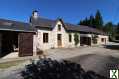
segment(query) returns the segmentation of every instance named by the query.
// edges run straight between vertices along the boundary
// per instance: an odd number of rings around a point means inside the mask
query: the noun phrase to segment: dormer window
[[[59,23],[58,27],[58,31],[61,31],[61,25]]]

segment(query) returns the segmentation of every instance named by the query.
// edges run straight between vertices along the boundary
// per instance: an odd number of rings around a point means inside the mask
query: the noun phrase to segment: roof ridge
[[[57,19],[53,20],[55,19],[51,19],[43,17],[38,17],[45,20],[53,21],[57,21]],[[65,22],[61,17],[60,20],[61,18],[64,24],[69,24],[77,26],[79,26],[79,25],[67,22]]]
[[[52,21],[56,21],[56,20],[43,17],[39,17],[38,19],[42,19]]]
[[[20,21],[13,20],[0,18],[0,21],[5,21],[10,22],[14,22],[26,24],[30,24],[29,23]]]

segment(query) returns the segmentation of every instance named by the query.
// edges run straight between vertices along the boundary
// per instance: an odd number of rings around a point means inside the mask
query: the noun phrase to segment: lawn
[[[16,60],[18,61],[13,61],[2,63],[0,63],[0,69],[5,69],[13,66],[20,65],[18,64],[25,62],[22,60]]]

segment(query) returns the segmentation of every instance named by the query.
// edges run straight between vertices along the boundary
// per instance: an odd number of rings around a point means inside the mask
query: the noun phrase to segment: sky
[[[39,16],[42,17],[52,19],[58,19],[56,18],[61,17],[65,22],[74,23],[72,24],[77,24],[78,22],[86,17],[89,17],[91,15],[95,15],[96,11],[99,9],[103,17],[105,23],[111,21],[115,24],[119,22],[119,0],[0,0],[0,18],[14,20],[26,22],[29,22],[29,18],[31,15],[33,10],[37,10],[39,12]]]

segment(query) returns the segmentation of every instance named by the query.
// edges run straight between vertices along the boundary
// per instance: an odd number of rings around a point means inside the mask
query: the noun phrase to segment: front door
[[[59,34],[57,36],[58,47],[62,47],[62,36],[63,35]]]

